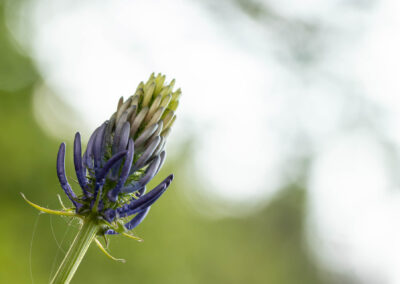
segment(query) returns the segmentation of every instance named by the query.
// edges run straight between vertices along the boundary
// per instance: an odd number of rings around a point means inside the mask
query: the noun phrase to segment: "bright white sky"
[[[271,6],[284,16],[313,19],[333,29],[327,29],[324,36],[333,44],[325,49],[328,54],[318,65],[306,84],[303,80],[305,75],[289,70],[276,59],[273,33],[264,30],[262,26],[233,7],[226,7],[232,17],[229,25],[197,1],[178,0],[168,1],[62,1],[40,0],[25,6],[22,15],[23,23],[9,22],[20,42],[30,50],[47,85],[71,104],[87,123],[75,126],[87,135],[112,112],[120,95],[129,96],[140,80],[146,79],[152,71],[165,73],[169,79],[176,78],[183,91],[178,120],[169,144],[170,152],[179,151],[176,146],[189,134],[196,134],[197,151],[190,170],[198,174],[210,196],[231,205],[254,199],[264,202],[282,183],[280,175],[290,157],[304,151],[290,139],[303,132],[315,149],[316,161],[311,165],[309,227],[310,243],[321,260],[341,270],[346,270],[365,283],[400,284],[400,222],[400,192],[382,145],[371,130],[343,125],[349,114],[357,116],[356,108],[364,109],[363,101],[370,101],[385,114],[378,130],[398,151],[400,143],[400,86],[398,77],[400,66],[400,41],[398,35],[400,28],[400,2],[395,0],[382,1],[369,8],[358,6],[362,1],[352,1],[353,7],[344,8],[341,1],[277,1]],[[35,105],[41,105],[39,118],[46,119],[47,96],[38,88]],[[353,89],[357,96],[349,97],[342,87],[343,83]],[[48,131],[57,134],[56,128],[49,125]]]

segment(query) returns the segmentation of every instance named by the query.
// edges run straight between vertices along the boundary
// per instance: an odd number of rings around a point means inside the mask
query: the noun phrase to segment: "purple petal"
[[[127,149],[127,147],[129,139],[130,126],[129,122],[125,122],[122,128],[121,133],[118,144],[116,145],[114,143],[113,148],[113,153],[117,153]],[[113,179],[117,179],[118,173],[118,171],[120,167],[120,162],[113,167],[112,176]]]
[[[127,217],[137,213],[142,210],[150,206],[161,197],[161,195],[165,192],[166,188],[166,185],[162,185],[158,190],[153,190],[147,194],[132,202],[131,203],[126,210],[122,211],[117,209],[117,211],[120,217]]]
[[[126,122],[130,123],[127,121],[127,117],[128,113],[125,111],[117,121],[116,124],[116,128],[114,134],[112,149],[112,151],[113,153],[118,152],[117,150],[120,143],[120,141],[122,134],[123,128]],[[128,135],[129,137],[129,134]]]
[[[160,160],[161,160],[159,156],[155,156],[157,157],[151,162],[149,166],[146,170],[145,175],[139,180],[139,184],[142,186],[146,185],[157,173],[158,167],[159,169]]]
[[[138,190],[143,188],[155,175],[156,174],[159,167],[160,159],[158,155],[151,163],[149,167],[147,168],[145,173],[143,177],[132,185],[124,187],[120,190],[120,192],[129,193],[131,193]]]
[[[152,141],[149,146],[146,147],[146,149],[142,155],[137,161],[133,167],[131,171],[131,174],[136,171],[143,167],[146,163],[151,157],[154,151],[157,147],[161,139],[160,136],[156,136]]]
[[[112,148],[113,153],[115,153],[126,149],[128,143],[130,130],[130,123],[126,121],[125,122],[121,127],[120,131],[115,133],[114,139],[113,143]]]
[[[112,235],[119,234],[117,232],[111,229],[108,230],[103,233],[106,235]]]
[[[67,180],[65,172],[65,143],[61,143],[58,153],[57,158],[57,175],[62,188],[68,197],[77,209],[82,205],[75,201],[76,197],[75,193],[72,190],[72,189]]]
[[[121,189],[124,185],[129,175],[130,170],[131,168],[134,155],[134,144],[133,139],[129,139],[128,150],[126,154],[126,159],[122,169],[121,174],[119,178],[119,180],[116,186],[113,190],[108,192],[108,197],[110,201],[115,202],[119,193]],[[129,135],[129,130],[128,133]]]
[[[115,218],[117,213],[116,210],[112,209],[107,209],[103,214],[103,215],[107,222],[111,223],[114,219]]]
[[[104,166],[98,173],[96,176],[96,180],[94,192],[94,197],[91,204],[92,208],[95,200],[96,200],[99,189],[100,191],[105,182],[105,178],[109,170],[117,163],[126,155],[127,151],[124,151],[117,154],[116,154],[108,160]]]
[[[120,217],[124,217],[132,215],[152,205],[166,190],[170,184],[173,178],[172,174],[169,176],[151,191],[137,199],[133,200],[132,202],[117,209],[117,211]]]
[[[145,218],[147,215],[150,209],[150,207],[147,207],[147,208],[139,212],[138,213],[132,220],[125,224],[125,228],[128,230],[131,230],[138,226]]]
[[[127,149],[127,147],[129,139],[130,128],[130,124],[129,122],[125,122],[122,128],[121,133],[121,134],[118,145],[117,146],[117,152],[119,152]]]
[[[81,154],[81,138],[79,132],[77,132],[75,136],[74,145],[74,164],[77,177],[79,183],[85,195],[88,195],[87,187],[86,170],[83,166]]]
[[[93,169],[93,164],[92,160],[93,154],[93,144],[97,134],[99,128],[97,128],[93,133],[89,139],[86,150],[83,157],[83,160],[87,168]]]
[[[105,130],[107,123],[108,122],[104,122],[99,129],[94,142],[93,149],[94,163],[94,167],[96,174],[99,170],[100,171],[103,156],[101,155],[104,142]]]
[[[123,158],[124,158],[128,151],[123,151],[121,152],[120,152],[111,157],[101,169],[96,177],[96,180],[99,181],[104,180],[109,170],[118,162]]]

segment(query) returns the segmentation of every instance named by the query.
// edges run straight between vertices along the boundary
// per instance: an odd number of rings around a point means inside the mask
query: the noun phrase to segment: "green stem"
[[[88,248],[95,237],[98,231],[99,227],[95,219],[95,218],[89,216],[84,220],[83,225],[78,233],[75,238],[72,244],[64,258],[60,266],[50,284],[60,284],[69,283],[74,275]]]

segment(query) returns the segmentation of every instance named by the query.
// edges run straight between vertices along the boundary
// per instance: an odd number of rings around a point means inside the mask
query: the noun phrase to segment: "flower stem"
[[[60,284],[69,283],[74,275],[88,248],[95,237],[99,229],[99,227],[94,217],[88,216],[84,221],[82,226],[80,230],[76,236],[72,244],[64,258],[60,266],[50,284]]]

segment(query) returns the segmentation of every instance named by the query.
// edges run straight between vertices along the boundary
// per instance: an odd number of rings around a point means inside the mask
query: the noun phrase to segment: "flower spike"
[[[62,188],[75,207],[76,213],[84,217],[91,214],[95,214],[100,223],[105,221],[104,226],[110,230],[115,230],[114,226],[123,218],[135,215],[130,222],[125,224],[126,229],[131,229],[139,224],[146,216],[150,207],[166,191],[173,178],[173,174],[169,176],[151,191],[145,194],[146,186],[159,172],[166,158],[165,144],[169,133],[176,117],[176,110],[181,93],[180,89],[174,91],[174,79],[168,85],[163,74],[152,74],[147,82],[141,82],[134,95],[125,100],[121,98],[118,103],[118,107],[111,117],[99,126],[90,137],[87,147],[82,156],[81,136],[78,131],[75,135],[73,153],[75,170],[78,182],[82,190],[81,194],[76,196],[67,180],[65,170],[65,143],[61,144],[57,158],[57,174]]]
[[[76,195],[67,179],[65,169],[65,161],[66,147],[65,143],[61,143],[57,157],[57,174],[61,187],[73,205],[73,208],[66,208],[60,200],[63,210],[57,211],[34,204],[22,195],[26,202],[40,211],[50,214],[81,218],[83,225],[76,238],[82,241],[83,246],[78,249],[70,249],[51,283],[68,283],[72,276],[77,266],[71,265],[70,260],[79,261],[83,258],[78,253],[84,253],[92,241],[111,259],[119,261],[123,260],[112,257],[96,237],[101,236],[119,234],[136,240],[143,241],[129,232],[140,224],[148,214],[152,205],[165,193],[173,179],[173,174],[169,175],[157,186],[145,194],[148,183],[157,175],[165,161],[166,156],[165,145],[172,126],[176,118],[176,111],[181,93],[180,89],[174,91],[174,79],[167,85],[165,76],[152,74],[147,82],[141,82],[133,96],[125,100],[121,98],[118,103],[118,107],[109,119],[96,128],[90,137],[85,151],[83,153],[80,133],[76,132],[73,147],[73,158],[77,181],[82,191]]]

